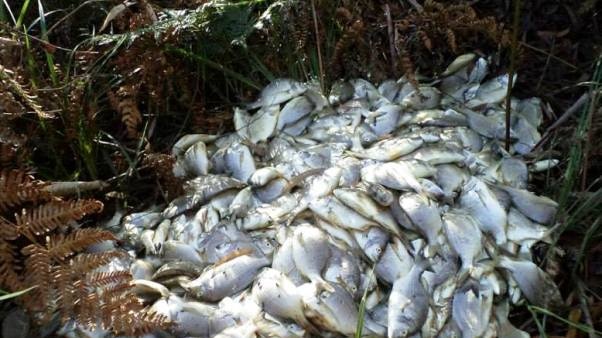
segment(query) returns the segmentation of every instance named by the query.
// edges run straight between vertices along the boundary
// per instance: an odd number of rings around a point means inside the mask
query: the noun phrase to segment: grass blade
[[[0,290],[3,294],[4,293],[1,297],[0,295],[0,301],[2,301],[18,297],[24,294],[37,287],[38,286],[32,286],[32,287],[22,290],[10,293],[8,293],[2,290]]]
[[[21,8],[20,13],[15,25],[16,28],[20,28],[20,27],[22,24],[26,13],[29,7],[30,1],[31,0],[25,0]]]

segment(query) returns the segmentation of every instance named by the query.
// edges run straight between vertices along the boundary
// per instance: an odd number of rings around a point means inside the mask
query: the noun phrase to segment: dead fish
[[[548,160],[543,160],[533,163],[529,166],[529,171],[535,173],[539,172],[546,171],[558,165],[560,161],[556,159],[550,159]]]
[[[273,135],[276,130],[277,123],[279,119],[280,109],[279,105],[264,106],[251,116],[248,127],[249,135],[249,139],[252,144],[255,144],[266,141]]]
[[[256,170],[254,159],[248,147],[245,145],[238,143],[228,148],[225,155],[225,161],[226,169],[231,173],[232,177],[246,183],[249,178]]]
[[[309,207],[314,213],[332,224],[339,226],[346,229],[359,230],[365,230],[372,226],[378,225],[373,221],[369,220],[346,206],[333,196],[326,196],[309,202]]]
[[[338,283],[348,291],[354,299],[357,299],[360,295],[359,291],[360,287],[361,269],[360,264],[358,259],[350,253],[342,250],[335,246],[330,246],[331,254],[323,273],[324,279],[329,282],[334,283]]]
[[[396,202],[396,199],[391,191],[388,190],[383,186],[377,183],[369,183],[367,191],[370,196],[379,204],[384,207],[390,206],[392,203]]]
[[[429,245],[435,252],[439,246],[439,236],[441,233],[443,226],[439,211],[436,205],[429,199],[417,194],[408,193],[400,196],[399,203],[402,208],[411,220],[415,227],[419,229],[427,237]],[[429,249],[429,256],[431,253]]]
[[[178,276],[185,276],[193,278],[197,278],[201,273],[204,266],[203,265],[199,265],[189,261],[171,261],[164,264],[159,268],[155,271],[150,280],[154,281],[163,280],[171,277]]]
[[[301,295],[298,293],[296,285],[282,272],[271,268],[266,268],[259,274],[253,287],[252,292],[258,303],[268,314],[281,318],[290,319],[300,324],[302,327],[311,328],[311,324],[307,321],[303,311],[303,303]]]
[[[500,338],[529,338],[530,336],[528,333],[517,328],[509,321],[508,315],[510,310],[508,301],[504,300],[494,307],[494,312],[497,323],[498,331],[497,333]]]
[[[254,319],[254,322],[257,327],[257,332],[261,337],[270,338],[301,338],[305,337],[307,333],[304,328],[295,323],[278,319],[266,313]]]
[[[424,162],[420,161],[400,161],[396,162],[379,163],[372,165],[366,166],[361,170],[362,180],[371,184],[379,184],[392,189],[399,190],[407,190],[412,189],[417,192],[426,195],[424,189],[418,180],[420,178],[432,176],[435,172],[435,168]]]
[[[454,127],[467,126],[468,122],[466,116],[452,109],[443,110],[437,109],[430,109],[426,110],[420,110],[412,114],[407,124],[415,124],[423,126],[444,127]]]
[[[240,190],[236,196],[232,201],[229,207],[230,215],[236,218],[242,217],[246,214],[252,209],[256,207],[261,203],[254,197],[252,187],[247,187]]]
[[[375,144],[369,148],[359,152],[353,151],[348,151],[348,153],[359,158],[370,159],[381,161],[391,161],[410,153],[421,147],[424,142],[421,138],[416,138],[409,139],[403,138],[401,139],[396,138],[392,139],[384,140]]]
[[[219,301],[225,297],[230,296],[244,289],[251,284],[261,268],[265,267],[271,262],[265,257],[256,257],[245,255],[241,255],[219,265],[210,268],[206,270],[196,279],[188,283],[182,284],[182,287],[194,297],[202,300],[211,301]]]
[[[352,231],[355,240],[365,255],[374,263],[376,263],[382,255],[388,243],[390,238],[389,233],[385,232],[382,228],[378,227],[372,227],[365,231]]]
[[[508,239],[516,243],[522,244],[526,244],[525,242],[549,241],[548,237],[555,228],[548,228],[539,224],[535,223],[528,219],[525,215],[515,208],[510,208],[508,215],[508,224],[507,233]]]
[[[440,76],[442,77],[446,77],[453,74],[472,63],[476,56],[474,53],[466,53],[468,54],[464,54],[457,57],[452,62],[445,70]]]
[[[314,107],[314,103],[305,96],[300,96],[290,100],[290,101],[285,104],[280,113],[276,127],[277,130],[281,130],[287,127],[291,126],[302,119],[313,111]]]
[[[292,254],[295,265],[301,274],[315,283],[320,288],[332,292],[334,291],[331,285],[323,279],[322,272],[331,254],[330,246],[326,234],[317,228],[309,225],[299,225],[294,231],[294,240],[292,244]]]
[[[400,105],[406,109],[416,110],[432,109],[438,106],[441,100],[441,94],[439,90],[433,87],[420,87],[403,98]]]
[[[527,299],[530,302],[538,306],[546,308],[560,306],[564,303],[557,286],[549,275],[532,262],[524,260],[516,260],[506,256],[501,256],[499,260],[499,265],[504,268],[509,270],[512,276]]]
[[[506,158],[501,161],[501,164],[499,168],[501,176],[501,182],[506,185],[516,188],[521,189],[526,189],[527,185],[528,177],[528,171],[526,163],[522,160],[517,158]]]
[[[184,154],[184,166],[189,173],[195,176],[199,176],[207,174],[210,168],[210,162],[208,158],[206,146],[204,142],[199,141],[188,148]]]
[[[403,243],[398,238],[392,238],[391,243],[388,244],[379,259],[376,265],[375,270],[376,275],[382,280],[390,284],[392,284],[399,278],[408,274],[414,264],[414,260]]]
[[[189,147],[199,142],[207,143],[215,141],[219,137],[218,135],[200,134],[188,134],[183,136],[176,142],[172,148],[172,154],[178,158],[186,152]]]
[[[276,252],[274,256],[272,264],[272,268],[282,272],[293,281],[296,285],[300,285],[306,281],[297,268],[294,261],[293,254],[293,245],[294,239],[292,235],[285,240]]]
[[[500,245],[507,241],[506,232],[507,217],[506,212],[498,200],[485,183],[475,177],[471,177],[463,186],[463,190],[459,198],[460,206],[464,209],[477,220],[480,227],[483,231],[493,235],[497,244]]]
[[[353,97],[354,92],[354,88],[352,84],[347,81],[335,81],[332,86],[328,97],[328,101],[332,104],[338,104],[347,101]]]
[[[407,275],[401,276],[395,280],[389,297],[388,314],[388,327],[387,338],[407,337],[419,330],[426,319],[428,312],[428,295],[420,280],[420,278],[425,268],[425,263],[420,262],[415,264]]]
[[[453,319],[461,330],[463,337],[479,337],[483,335],[488,328],[492,312],[493,292],[489,289],[479,289],[478,285],[474,291],[472,286],[468,285],[464,290],[460,290],[454,295],[453,302]]]
[[[462,268],[467,270],[472,268],[476,259],[483,250],[481,232],[477,223],[469,214],[458,211],[448,211],[442,217],[447,239],[452,248],[462,260]]]
[[[357,189],[341,188],[333,190],[333,194],[343,203],[363,216],[376,222],[395,235],[400,237],[402,236],[399,228],[395,220],[389,211],[383,208],[373,201],[367,193]]]
[[[258,100],[251,104],[247,105],[247,109],[252,109],[280,104],[302,94],[307,90],[307,86],[299,82],[289,79],[276,79],[263,89]]]
[[[387,134],[395,130],[399,119],[402,108],[396,105],[383,105],[375,111],[370,113],[369,117],[366,118],[366,122],[375,133],[375,134],[379,136]]]
[[[343,288],[337,284],[333,284],[333,291],[321,290],[310,283],[301,287],[303,297],[303,301],[305,305],[304,310],[307,317],[316,325],[321,328],[334,332],[338,332],[345,335],[353,335],[357,326],[358,316],[358,311],[351,295]]]
[[[184,189],[187,194],[197,196],[201,203],[210,199],[223,191],[230,189],[240,189],[245,187],[245,183],[237,179],[225,176],[208,174],[210,175],[201,176],[185,182]]]
[[[152,240],[153,245],[157,253],[160,254],[162,253],[163,247],[164,242],[167,240],[169,232],[171,225],[171,221],[168,218],[160,222],[154,233]]]
[[[483,136],[494,139],[504,140],[506,136],[506,129],[504,125],[499,123],[495,120],[489,117],[475,112],[469,109],[461,108],[457,108],[460,112],[467,116],[468,126],[473,130]],[[511,130],[511,138],[515,139],[517,135],[516,135],[515,131]]]
[[[519,210],[529,218],[539,223],[548,224],[554,221],[557,210],[558,204],[549,198],[544,196],[538,196],[526,190],[513,188],[508,186],[498,186],[508,193],[512,197],[512,202],[516,207]]]
[[[189,261],[196,264],[201,265],[205,265],[207,264],[201,257],[196,248],[188,244],[181,242],[171,240],[167,240],[163,245],[163,254],[162,256],[164,260],[178,260]]]
[[[403,157],[404,160],[413,159],[422,161],[432,165],[436,165],[452,163],[461,163],[465,161],[465,156],[461,150],[454,147],[450,144],[445,145],[430,146],[421,148],[410,154]]]

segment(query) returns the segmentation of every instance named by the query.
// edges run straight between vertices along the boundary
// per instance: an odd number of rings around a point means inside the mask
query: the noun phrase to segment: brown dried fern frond
[[[41,118],[45,119],[54,117],[53,115],[43,111],[41,105],[36,100],[37,98],[33,95],[22,85],[16,80],[13,72],[0,64],[0,92],[8,92],[13,95],[5,95],[3,99],[6,100],[13,100],[10,103],[12,108],[16,108],[20,109],[25,107],[33,111]],[[19,115],[25,112],[22,111],[16,111]]]
[[[25,281],[28,286],[36,286],[33,290],[24,295],[23,302],[28,310],[47,314],[55,309],[51,305],[54,298],[53,290],[52,265],[53,265],[52,258],[44,247],[37,244],[30,244],[21,250],[22,254],[27,256],[24,261],[25,269]]]
[[[123,251],[105,251],[107,252],[91,253],[81,253],[71,259],[69,268],[77,274],[81,276],[82,275],[87,274],[98,268],[107,264],[111,261],[117,258],[122,258],[127,256],[127,253]]]
[[[32,202],[45,201],[50,199],[51,195],[42,189],[48,184],[36,180],[29,174],[22,170],[2,170],[0,173],[0,211],[5,211],[12,207],[19,205],[26,202]]]
[[[57,259],[62,260],[74,254],[82,251],[92,245],[105,241],[114,241],[118,239],[110,232],[103,230],[91,228],[87,228],[85,229],[79,229],[75,230],[68,235],[58,234],[50,236],[47,243],[48,254]]]
[[[126,128],[128,138],[132,139],[136,138],[139,134],[138,128],[142,121],[142,115],[139,109],[137,100],[138,88],[134,85],[123,85],[114,94],[111,90],[107,93],[111,107],[121,115],[121,119]]]
[[[23,288],[22,276],[20,273],[20,266],[17,257],[17,246],[3,239],[0,239],[0,285],[5,286],[10,286],[9,291],[13,292]]]
[[[131,273],[128,271],[113,271],[111,272],[97,272],[92,274],[88,276],[88,283],[92,285],[99,286],[110,286],[116,284],[128,284],[132,277]]]
[[[49,232],[57,228],[67,228],[70,222],[79,220],[89,214],[100,212],[104,206],[100,201],[94,200],[87,200],[83,199],[75,201],[65,201],[59,200],[48,202],[35,208],[23,209],[21,215],[15,216],[19,233],[29,237],[38,236]]]

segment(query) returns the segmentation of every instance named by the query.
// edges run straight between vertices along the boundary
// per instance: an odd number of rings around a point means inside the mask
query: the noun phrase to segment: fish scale
[[[525,299],[538,305],[559,304],[562,300],[553,279],[531,261],[527,250],[538,241],[550,241],[557,205],[549,198],[528,192],[528,172],[557,163],[554,159],[528,166],[523,156],[540,140],[541,99],[514,100],[511,150],[504,152],[495,140],[505,137],[502,102],[510,82],[507,75],[488,77],[488,61],[470,54],[458,57],[445,71],[438,85],[416,84],[407,79],[389,80],[377,86],[363,79],[335,82],[328,98],[314,84],[279,78],[267,86],[256,101],[234,111],[235,132],[223,135],[185,134],[172,149],[177,161],[173,172],[187,180],[183,185],[185,194],[172,200],[162,211],[155,208],[126,218],[119,236],[136,256],[113,266],[130,265],[153,311],[166,315],[174,324],[171,335],[288,337],[353,336],[359,321],[361,294],[367,294],[363,333],[376,337],[488,336],[529,336],[507,321],[513,304]]]

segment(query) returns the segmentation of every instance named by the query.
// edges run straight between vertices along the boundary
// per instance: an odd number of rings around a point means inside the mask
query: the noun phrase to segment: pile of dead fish
[[[135,258],[130,263],[137,291],[154,312],[166,315],[174,324],[171,335],[203,337],[279,337],[354,336],[359,329],[365,336],[396,337],[529,337],[507,321],[511,305],[526,301],[544,307],[562,302],[557,288],[547,274],[532,262],[530,247],[539,241],[549,241],[558,204],[526,190],[530,172],[544,170],[555,164],[553,160],[527,163],[523,158],[539,140],[542,111],[539,99],[512,99],[511,150],[504,151],[505,125],[504,99],[509,81],[508,75],[488,76],[488,61],[471,54],[459,57],[440,77],[417,87],[404,79],[385,81],[377,87],[362,79],[336,83],[325,97],[317,86],[280,78],[265,88],[256,102],[234,111],[235,132],[224,135],[186,134],[172,148],[177,160],[174,172],[185,179],[185,194],[163,207],[127,216],[120,224],[122,240],[130,243]]]

